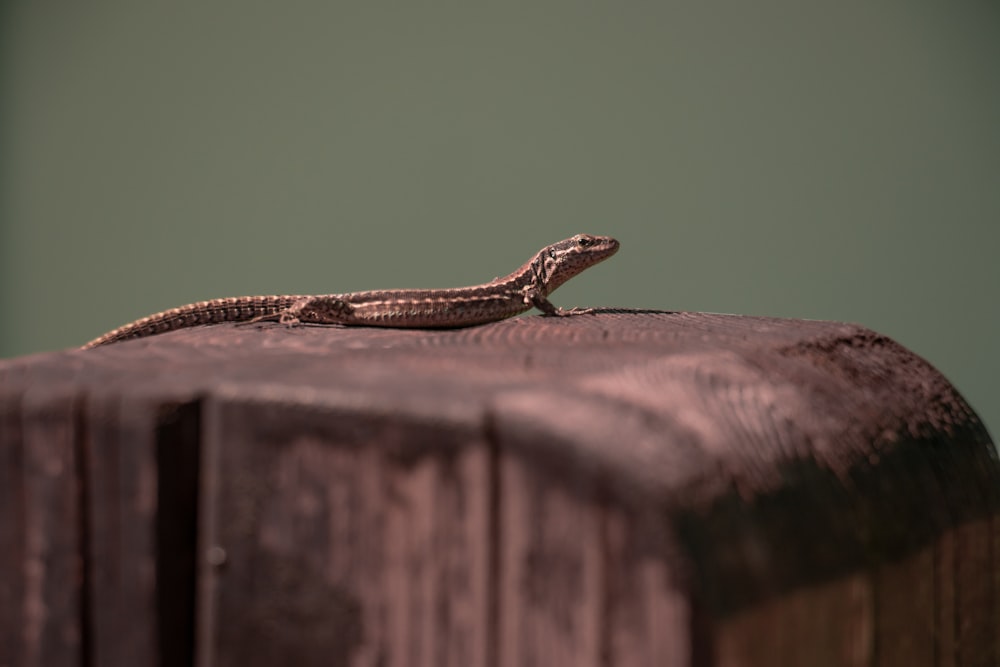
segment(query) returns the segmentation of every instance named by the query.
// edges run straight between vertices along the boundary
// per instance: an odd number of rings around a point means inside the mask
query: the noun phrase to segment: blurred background
[[[582,231],[617,236],[623,245],[617,257],[569,282],[552,298],[557,305],[644,307],[854,321],[887,334],[931,361],[953,381],[995,433],[1000,426],[1000,267],[1000,4],[983,0],[672,2],[370,2],[35,2],[9,0],[0,5],[0,357],[75,346],[132,319],[195,300],[249,294],[335,292],[387,287],[444,287],[481,282],[511,271],[543,245]]]

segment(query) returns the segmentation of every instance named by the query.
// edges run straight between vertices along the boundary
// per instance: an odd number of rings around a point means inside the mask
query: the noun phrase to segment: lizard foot
[[[553,314],[557,316],[570,316],[586,314],[590,314],[596,312],[594,308],[572,308],[568,309],[558,308]]]
[[[290,327],[300,324],[301,322],[298,316],[290,311],[290,309],[286,309],[278,314],[278,320],[280,323]]]

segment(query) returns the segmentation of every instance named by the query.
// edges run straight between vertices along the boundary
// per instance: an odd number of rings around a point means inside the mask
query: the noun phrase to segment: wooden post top
[[[204,403],[230,406],[226,424],[246,424],[267,441],[286,442],[286,431],[365,441],[403,462],[445,456],[485,443],[487,450],[527,462],[548,488],[560,488],[576,498],[617,506],[645,527],[633,548],[671,562],[671,576],[698,601],[697,608],[717,619],[728,617],[778,594],[917,553],[954,526],[995,514],[1000,504],[1000,467],[987,431],[954,387],[926,361],[886,337],[861,326],[844,323],[696,313],[606,310],[564,318],[532,316],[459,330],[405,330],[265,324],[200,327],[88,350],[70,350],[0,362],[0,390],[8,405],[44,403],[64,396],[84,406],[115,400],[160,404]],[[397,425],[388,436],[381,425]]]
[[[815,474],[843,482],[916,444],[962,439],[982,446],[990,440],[981,422],[948,380],[927,362],[887,337],[855,324],[715,314],[608,310],[566,318],[531,316],[459,330],[407,330],[267,324],[200,327],[84,351],[72,350],[0,362],[0,380],[5,388],[47,391],[70,386],[96,393],[111,391],[176,398],[222,393],[254,400],[451,424],[457,429],[495,429],[509,444],[523,443],[561,468],[589,468],[629,493],[654,493],[671,507],[707,508],[731,492],[746,500],[783,488],[792,474]]]
[[[839,480],[875,465],[907,442],[950,439],[957,434],[988,443],[984,426],[952,385],[930,364],[887,337],[855,324],[715,314],[607,310],[568,318],[532,316],[458,330],[410,330],[266,324],[199,327],[85,351],[73,350],[0,361],[0,379],[5,389],[46,391],[73,386],[89,392],[115,391],[176,397],[224,393],[253,399],[453,423],[456,428],[499,429],[513,439],[544,446],[557,458],[588,462],[619,476],[627,487],[645,489],[684,506],[710,503],[731,489],[746,498],[781,487],[788,467],[810,462]]]
[[[6,387],[45,392],[72,386],[89,393],[119,392],[174,399],[219,394],[263,404],[280,404],[305,410],[347,412],[488,433],[506,447],[524,447],[539,465],[550,465],[554,475],[588,475],[614,493],[673,512],[708,512],[725,506],[781,498],[805,526],[816,526],[828,508],[795,507],[793,488],[839,484],[856,492],[884,493],[885,466],[928,466],[924,471],[909,470],[930,484],[942,460],[962,458],[957,442],[968,448],[968,464],[982,474],[992,447],[984,426],[952,385],[926,361],[886,337],[856,324],[714,314],[608,310],[565,318],[534,316],[458,330],[406,330],[266,324],[200,327],[84,351],[72,350],[0,363],[0,381]],[[932,493],[915,493],[890,509],[909,512],[927,534],[971,510],[943,505],[958,489],[943,489],[938,478]],[[907,526],[903,542],[918,540],[910,523],[893,513],[893,524]],[[885,548],[904,548],[887,535],[880,535]]]

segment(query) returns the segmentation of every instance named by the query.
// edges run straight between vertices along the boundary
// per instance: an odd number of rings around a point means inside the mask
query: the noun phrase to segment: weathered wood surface
[[[69,351],[0,362],[0,665],[270,664],[329,665],[990,665],[1000,661],[1000,465],[985,428],[954,389],[932,366],[883,336],[850,324],[702,314],[610,312],[569,318],[530,317],[457,331],[412,331],[258,325],[193,329],[87,351]]]

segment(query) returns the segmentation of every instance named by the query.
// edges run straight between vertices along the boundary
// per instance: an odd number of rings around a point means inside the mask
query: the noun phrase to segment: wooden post
[[[985,428],[952,386],[929,364],[884,336],[850,324],[702,314],[608,311],[568,318],[529,317],[463,330],[433,331],[266,325],[204,327],[83,351],[67,351],[0,362],[0,665],[399,665],[509,667],[524,665],[869,666],[992,665],[1000,659],[1000,463]]]

